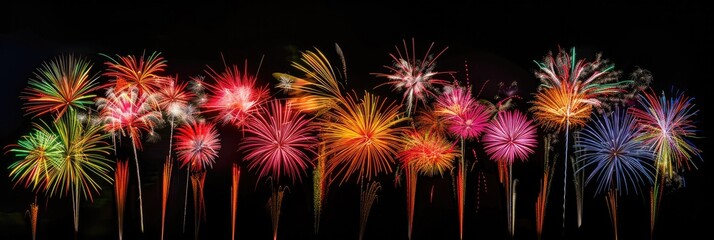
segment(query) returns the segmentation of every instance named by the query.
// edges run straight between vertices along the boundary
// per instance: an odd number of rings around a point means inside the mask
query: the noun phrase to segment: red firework
[[[181,167],[188,165],[192,171],[199,172],[211,167],[221,147],[219,135],[213,124],[202,121],[193,121],[178,128],[175,138],[174,147],[177,154],[177,158],[181,163]]]
[[[203,106],[207,112],[217,112],[215,119],[225,124],[232,124],[238,127],[242,127],[248,122],[248,118],[256,111],[258,106],[267,99],[268,91],[266,87],[256,87],[256,77],[248,74],[246,65],[246,69],[241,73],[237,65],[233,65],[232,68],[226,67],[224,71],[220,73],[209,67],[206,72],[216,83],[206,85],[210,93],[206,103]]]

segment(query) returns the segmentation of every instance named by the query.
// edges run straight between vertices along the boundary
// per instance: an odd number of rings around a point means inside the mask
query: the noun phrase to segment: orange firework
[[[563,86],[550,88],[536,94],[533,102],[533,106],[530,110],[533,112],[534,118],[540,125],[547,129],[560,131],[567,127],[578,126],[584,126],[592,111],[592,105],[587,103],[584,95],[578,94]]]
[[[154,52],[147,57],[143,55],[139,58],[132,55],[124,56],[118,56],[117,60],[105,55],[109,60],[106,64],[108,68],[104,75],[113,79],[115,84],[115,91],[122,91],[129,88],[136,87],[142,92],[152,94],[165,85],[165,78],[158,75],[164,72],[166,65],[166,61],[158,52]]]
[[[117,167],[115,171],[115,193],[117,208],[118,228],[119,240],[123,239],[123,220],[126,197],[128,181],[128,161],[117,161]]]
[[[424,132],[429,131],[441,135],[446,135],[448,128],[447,121],[444,115],[440,112],[435,110],[427,105],[424,110],[419,110],[415,119],[415,123],[416,127],[419,132]]]
[[[320,50],[316,49],[315,52],[311,51],[301,52],[301,62],[292,62],[292,66],[306,75],[304,78],[297,77],[282,73],[274,73],[273,76],[281,82],[276,87],[282,89],[292,96],[290,103],[302,111],[317,113],[324,113],[325,110],[335,107],[343,97],[340,84],[337,80],[337,78],[332,66],[325,56]]]
[[[327,172],[334,177],[341,176],[340,184],[357,174],[357,181],[368,180],[380,173],[392,173],[391,165],[394,161],[392,156],[396,155],[403,140],[402,137],[407,128],[398,125],[408,119],[399,114],[399,106],[385,101],[376,96],[366,93],[361,101],[355,97],[350,96],[346,98],[344,104],[341,104],[326,114],[325,119],[318,124],[322,127],[321,137],[327,144],[327,155],[332,157],[327,163]]]
[[[194,205],[194,222],[195,226],[194,230],[195,238],[197,240],[199,239],[199,234],[200,220],[201,218],[205,219],[205,209],[204,190],[206,171],[200,171],[202,172],[197,172],[191,175],[191,181],[193,193]]]
[[[453,162],[455,158],[461,156],[454,143],[447,140],[444,136],[431,132],[419,132],[413,130],[406,134],[404,149],[398,156],[401,162],[406,165],[414,167],[415,170],[422,174],[429,176],[441,175],[445,172],[453,167]]]

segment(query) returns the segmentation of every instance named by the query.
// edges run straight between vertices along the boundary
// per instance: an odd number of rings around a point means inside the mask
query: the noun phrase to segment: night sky
[[[297,73],[289,64],[304,50],[321,49],[337,65],[334,43],[339,44],[346,57],[348,76],[347,89],[367,90],[399,102],[402,93],[392,92],[389,87],[373,88],[385,80],[369,74],[387,72],[383,66],[392,64],[389,55],[402,40],[414,38],[419,52],[435,41],[435,50],[448,49],[437,61],[437,71],[454,71],[457,78],[464,78],[464,62],[468,63],[469,80],[475,89],[484,87],[480,98],[493,99],[499,83],[517,81],[523,99],[516,102],[521,110],[527,109],[538,82],[533,73],[539,60],[549,51],[576,46],[579,57],[591,59],[600,52],[626,76],[639,67],[652,72],[654,91],[682,91],[691,96],[700,112],[695,118],[701,138],[693,141],[704,152],[694,162],[700,169],[685,173],[686,187],[664,193],[654,239],[687,238],[710,233],[705,181],[710,145],[705,117],[709,111],[706,84],[711,81],[712,27],[711,8],[677,1],[666,3],[603,3],[592,1],[582,5],[542,3],[489,3],[476,5],[435,1],[399,1],[375,4],[355,4],[324,1],[313,3],[298,1],[279,3],[269,1],[220,3],[162,1],[154,3],[134,3],[114,1],[105,4],[64,3],[38,4],[22,0],[0,8],[0,102],[1,110],[0,145],[7,147],[29,131],[31,122],[40,120],[23,115],[21,93],[33,71],[43,63],[63,54],[80,55],[93,61],[95,74],[103,71],[106,58],[98,54],[138,55],[158,51],[168,60],[167,73],[185,80],[192,76],[205,75],[206,66],[221,68],[223,55],[227,63],[243,65],[247,61],[249,70],[254,74],[264,57],[258,76],[260,85],[270,84],[272,93],[277,93],[272,72]],[[284,200],[278,235],[278,239],[357,239],[359,220],[359,186],[354,182],[331,186],[324,209],[320,234],[313,234],[312,181],[308,172],[301,183],[291,184]],[[464,239],[507,239],[507,229],[503,195],[495,164],[489,161],[478,146],[480,164],[469,174]],[[143,186],[146,232],[140,235],[136,182],[132,159],[126,212],[125,239],[158,239],[160,230],[161,168],[168,145],[168,127],[159,131],[164,140],[146,144],[139,154]],[[458,221],[451,174],[440,177],[420,177],[416,199],[413,239],[458,239]],[[219,129],[223,146],[217,161],[206,180],[207,221],[200,228],[201,239],[230,239],[230,164],[241,160],[244,153],[236,151],[242,133],[227,125]],[[407,225],[404,186],[395,188],[393,173],[378,177],[382,189],[369,217],[365,239],[406,239]],[[237,239],[268,239],[272,237],[270,216],[264,207],[271,191],[264,181],[258,181],[256,172],[243,168],[240,184]],[[19,186],[13,188],[6,168],[16,158],[8,153],[0,157],[0,239],[30,239],[29,217],[25,213],[33,199],[33,194]],[[514,176],[519,179],[516,225],[516,239],[536,239],[534,207],[542,165],[542,145],[527,163],[514,163]],[[585,220],[581,229],[576,226],[574,188],[569,184],[565,239],[611,239],[612,231],[604,196],[595,194],[594,187],[585,188]],[[81,205],[79,239],[117,239],[113,185],[104,182],[93,202],[83,201]],[[39,196],[38,239],[64,239],[73,237],[71,200]],[[620,198],[620,239],[649,239],[648,197],[629,195]],[[190,199],[186,233],[181,233],[185,176],[184,170],[174,173],[167,214],[166,239],[193,239],[193,213]],[[544,239],[562,238],[562,167],[559,163],[556,169],[546,215]],[[131,146],[127,140],[119,150],[119,159],[131,158]],[[478,192],[479,208],[476,212],[477,178],[482,173],[486,181]],[[556,152],[562,152],[562,142],[556,145]],[[428,201],[433,187],[433,202]]]

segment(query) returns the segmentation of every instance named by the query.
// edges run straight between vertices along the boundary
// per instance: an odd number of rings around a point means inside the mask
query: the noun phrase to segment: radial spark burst
[[[453,168],[454,159],[460,156],[460,152],[455,143],[448,140],[443,136],[430,132],[418,132],[413,130],[406,134],[404,149],[398,155],[401,162],[408,166],[412,167],[420,173],[428,176],[443,175],[444,172]]]
[[[117,91],[121,91],[132,88],[137,88],[141,93],[153,94],[165,85],[165,78],[161,76],[166,66],[166,60],[157,51],[147,56],[143,55],[137,58],[133,55],[121,56],[117,55],[117,59],[104,55],[110,60],[105,63],[107,70],[103,75],[110,77],[114,82],[114,87]]]
[[[161,112],[157,110],[155,95],[151,95],[141,91],[137,88],[129,88],[122,91],[117,91],[117,89],[111,89],[107,90],[106,97],[97,99],[97,104],[100,111],[100,116],[104,123],[104,130],[111,133],[120,133],[131,138],[132,144],[140,150],[142,146],[141,141],[142,131],[152,133],[154,129],[162,120]]]
[[[452,134],[459,137],[467,139],[479,136],[487,124],[492,114],[488,107],[479,103],[472,98],[469,89],[458,87],[439,97],[436,104],[436,110],[445,117],[448,130]]]
[[[242,74],[237,65],[230,67],[226,67],[224,71],[219,73],[209,67],[206,71],[209,77],[214,80],[214,84],[205,84],[210,93],[207,102],[202,106],[210,113],[216,113],[215,119],[225,124],[231,124],[237,127],[244,127],[248,121],[250,116],[256,111],[258,106],[263,102],[267,100],[268,91],[266,87],[260,87],[256,85],[257,78],[249,74],[247,70],[247,62],[244,70]]]
[[[617,109],[609,116],[602,116],[595,119],[593,124],[586,126],[576,140],[576,148],[580,155],[579,161],[583,163],[579,171],[589,169],[590,173],[586,179],[586,185],[595,179],[597,183],[597,193],[606,192],[612,188],[616,189],[621,194],[624,190],[625,194],[633,189],[636,193],[642,183],[652,183],[653,168],[649,162],[653,159],[653,154],[644,142],[638,139],[640,130],[637,121],[624,111]]]
[[[331,157],[327,163],[327,172],[332,176],[340,178],[341,183],[356,175],[358,182],[363,179],[368,180],[380,173],[392,173],[393,156],[397,154],[403,140],[401,135],[407,129],[398,125],[408,119],[399,114],[399,106],[385,101],[376,96],[366,93],[361,101],[355,97],[350,96],[346,98],[345,102],[326,114],[326,118],[318,124],[322,129],[321,138],[328,144],[326,154]]]
[[[289,104],[276,100],[270,102],[251,119],[245,130],[249,134],[242,143],[240,148],[248,152],[244,160],[249,161],[249,169],[259,171],[259,177],[263,178],[271,176],[278,182],[281,176],[289,177],[293,182],[300,181],[302,176],[311,163],[308,153],[314,153],[314,149],[317,139],[314,135],[317,126],[310,124],[309,120],[302,115]]]
[[[158,105],[166,114],[169,118],[175,121],[185,121],[190,119],[189,103],[194,96],[192,92],[186,90],[188,82],[178,83],[178,78],[168,78],[165,85],[157,90]]]
[[[534,153],[534,149],[537,145],[536,135],[537,131],[532,121],[527,119],[526,115],[518,111],[513,110],[499,113],[495,119],[486,127],[482,141],[486,152],[493,161],[502,161],[508,164],[512,164],[517,159],[525,161],[530,154]]]
[[[69,110],[85,109],[93,103],[92,99],[96,96],[91,93],[98,88],[98,76],[90,73],[92,65],[89,61],[82,58],[77,58],[70,55],[68,56],[61,56],[50,62],[43,63],[41,67],[36,70],[34,77],[29,80],[29,85],[21,97],[26,101],[24,108],[29,116],[36,117],[49,113],[55,113],[55,120],[60,118]]]
[[[631,112],[636,118],[639,125],[643,127],[643,133],[640,138],[655,154],[655,165],[660,173],[669,178],[684,168],[690,169],[693,165],[691,161],[692,157],[700,152],[690,140],[696,136],[697,131],[692,119],[698,112],[694,107],[692,99],[680,93],[674,97],[667,98],[665,94],[658,96],[650,91],[642,94],[640,100],[643,109],[633,108]]]
[[[393,66],[385,66],[389,71],[389,73],[375,73],[374,75],[387,78],[387,82],[379,85],[391,85],[394,90],[399,91],[404,90],[404,100],[406,103],[406,112],[408,116],[411,115],[415,108],[414,106],[417,100],[424,102],[426,98],[435,96],[436,85],[445,85],[449,82],[434,77],[445,72],[435,72],[435,61],[447,48],[445,48],[434,56],[430,54],[434,43],[431,44],[421,59],[417,59],[414,39],[412,38],[411,52],[408,47],[406,41],[403,41],[404,47],[403,53],[399,48],[395,46],[397,54],[390,54],[393,60]]]
[[[202,121],[193,121],[178,128],[175,137],[174,147],[177,154],[177,158],[181,163],[181,167],[189,166],[192,171],[199,172],[212,167],[213,162],[218,156],[218,152],[221,148],[219,135],[213,124]]]
[[[56,176],[56,172],[62,160],[63,150],[57,135],[49,131],[40,125],[34,124],[34,128],[30,134],[21,137],[16,145],[10,145],[9,152],[13,153],[19,159],[8,166],[10,170],[10,176],[15,183],[15,186],[22,183],[24,187],[37,192],[45,190],[51,180]]]
[[[592,111],[592,105],[587,103],[584,95],[574,94],[564,87],[554,87],[542,91],[536,94],[531,109],[535,120],[546,129],[559,131],[569,127],[583,127],[589,119]]]

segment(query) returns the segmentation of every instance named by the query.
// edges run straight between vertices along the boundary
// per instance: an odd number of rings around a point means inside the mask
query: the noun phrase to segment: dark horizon
[[[6,84],[0,97],[3,113],[0,144],[4,147],[17,142],[39,118],[26,117],[19,97],[36,68],[62,54],[82,55],[94,63],[93,73],[102,73],[106,58],[98,54],[140,55],[157,51],[168,61],[167,74],[186,82],[192,76],[203,75],[207,66],[222,69],[223,61],[243,67],[246,62],[251,73],[257,72],[260,85],[270,85],[270,93],[278,95],[272,72],[297,73],[289,62],[298,58],[299,52],[319,48],[337,65],[336,42],[345,53],[348,76],[347,90],[369,91],[399,102],[403,95],[386,86],[374,88],[385,80],[369,74],[385,72],[395,45],[401,47],[403,40],[415,39],[418,52],[422,52],[434,41],[434,52],[449,47],[435,64],[438,71],[454,71],[457,78],[464,78],[464,63],[468,64],[469,81],[476,89],[485,88],[480,98],[491,99],[497,93],[499,82],[518,82],[520,97],[517,108],[525,111],[539,82],[534,76],[535,60],[540,61],[548,52],[575,46],[579,55],[591,60],[599,53],[613,62],[625,77],[638,68],[649,70],[654,78],[651,87],[657,92],[680,91],[693,98],[699,113],[695,118],[699,138],[693,141],[702,152],[701,159],[692,160],[699,168],[685,173],[686,187],[664,194],[654,239],[693,238],[708,235],[708,210],[705,183],[709,149],[705,84],[710,78],[708,68],[711,64],[711,8],[692,3],[603,3],[581,6],[546,3],[490,3],[479,5],[402,1],[369,5],[322,1],[318,4],[291,2],[278,5],[272,2],[246,3],[240,2],[195,4],[167,2],[135,5],[116,2],[83,4],[77,3],[34,4],[29,2],[16,2],[0,11],[0,79]],[[290,189],[283,202],[278,239],[357,239],[359,219],[359,186],[354,181],[330,187],[319,234],[313,235],[312,182],[310,168],[299,183],[287,184]],[[130,180],[124,228],[125,239],[158,239],[160,230],[161,170],[168,144],[168,127],[159,131],[163,139],[156,143],[144,142],[144,150],[139,153],[143,186],[146,233],[140,235],[136,181],[129,141],[124,141],[118,159],[130,159]],[[482,148],[472,141],[479,154],[476,169],[469,173],[464,239],[508,239],[503,195],[495,164],[486,157]],[[415,211],[413,239],[458,239],[458,220],[451,173],[440,178],[419,177]],[[207,221],[200,226],[201,239],[230,239],[230,164],[242,159],[243,153],[236,150],[241,132],[230,126],[219,127],[223,147],[213,169],[208,170],[206,186]],[[237,239],[268,239],[272,237],[270,216],[264,208],[271,189],[242,163],[238,206]],[[378,200],[372,207],[364,239],[407,239],[407,224],[404,186],[394,188],[394,173],[380,175],[377,179],[382,185]],[[13,186],[6,166],[16,159],[9,153],[0,156],[0,239],[29,239],[31,235],[26,212],[34,197],[32,191]],[[535,239],[534,207],[542,166],[542,139],[528,162],[514,164],[514,176],[520,179],[517,200],[516,239]],[[595,195],[593,185],[585,189],[585,217],[582,229],[575,226],[575,196],[570,182],[565,237],[569,239],[611,239],[613,233],[603,195]],[[103,189],[92,202],[81,202],[79,239],[117,239],[113,185],[102,182]],[[73,238],[71,203],[67,198],[39,196],[40,219],[37,239]],[[630,195],[620,198],[619,230],[621,239],[649,239],[649,211],[647,197]],[[186,172],[174,170],[167,215],[166,239],[193,239],[193,208],[190,195],[185,234],[180,233]],[[557,164],[546,215],[543,239],[562,239],[562,164]],[[485,177],[487,191],[481,189],[478,196],[480,207],[476,213],[477,187],[479,172]],[[556,147],[556,152],[562,151],[562,140]],[[428,202],[433,187],[433,203]]]

